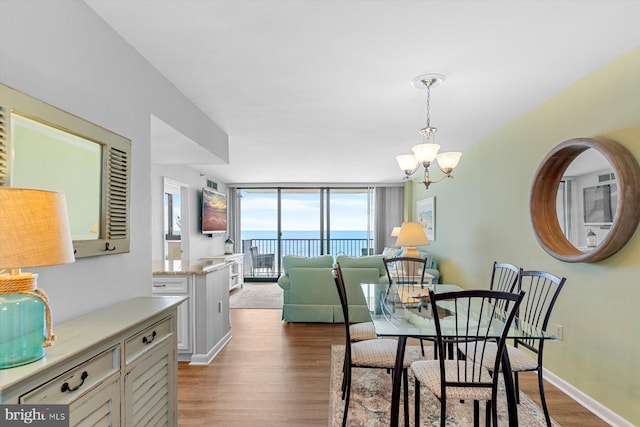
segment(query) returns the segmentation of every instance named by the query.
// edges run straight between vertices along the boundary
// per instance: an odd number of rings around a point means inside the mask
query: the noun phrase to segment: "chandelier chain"
[[[425,85],[427,86],[427,117],[426,115],[427,121],[427,128],[430,128],[430,89],[431,85],[429,81],[425,81]]]

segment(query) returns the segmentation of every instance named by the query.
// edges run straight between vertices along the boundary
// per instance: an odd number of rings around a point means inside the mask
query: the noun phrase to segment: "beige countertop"
[[[152,261],[152,274],[164,274],[162,275],[173,274],[177,275],[184,274],[206,274],[212,271],[226,266],[228,263],[222,259],[211,259],[213,260],[197,261],[178,260],[170,261]]]

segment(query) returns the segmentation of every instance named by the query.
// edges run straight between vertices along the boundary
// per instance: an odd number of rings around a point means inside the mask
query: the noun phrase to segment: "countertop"
[[[165,275],[169,275],[173,274],[177,275],[188,274],[196,274],[203,275],[215,270],[226,267],[229,263],[223,259],[211,259],[213,260],[195,261],[180,260],[170,261],[152,261],[152,274]]]

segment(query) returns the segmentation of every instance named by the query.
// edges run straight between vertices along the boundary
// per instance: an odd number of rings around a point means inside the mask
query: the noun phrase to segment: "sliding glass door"
[[[327,252],[335,256],[339,255],[358,256],[373,254],[373,191],[369,189],[352,189],[332,188],[327,191],[326,210],[328,214],[325,243],[327,244]]]
[[[275,280],[280,275],[282,255],[292,255],[312,257],[327,254],[357,256],[373,253],[373,189],[369,188],[240,188],[240,233],[245,260],[245,280]]]
[[[280,255],[317,256],[325,253],[322,247],[323,223],[323,214],[322,206],[323,190],[315,188],[302,188],[298,189],[280,189],[280,197],[280,231]]]

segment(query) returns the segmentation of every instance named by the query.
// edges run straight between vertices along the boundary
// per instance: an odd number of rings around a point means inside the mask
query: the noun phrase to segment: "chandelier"
[[[454,178],[451,174],[454,169],[458,165],[462,152],[448,152],[438,153],[441,146],[435,143],[435,135],[437,128],[431,126],[430,121],[430,96],[431,88],[445,81],[445,76],[438,74],[426,74],[415,77],[412,81],[413,86],[419,89],[427,89],[427,121],[426,126],[419,131],[423,136],[423,143],[412,147],[413,154],[395,156],[399,166],[404,171],[406,181],[417,171],[421,163],[424,169],[424,179],[417,182],[422,182],[428,190],[430,184],[439,182],[446,178]],[[429,173],[429,167],[434,160],[436,160],[440,169],[445,174],[439,180],[431,180]]]

